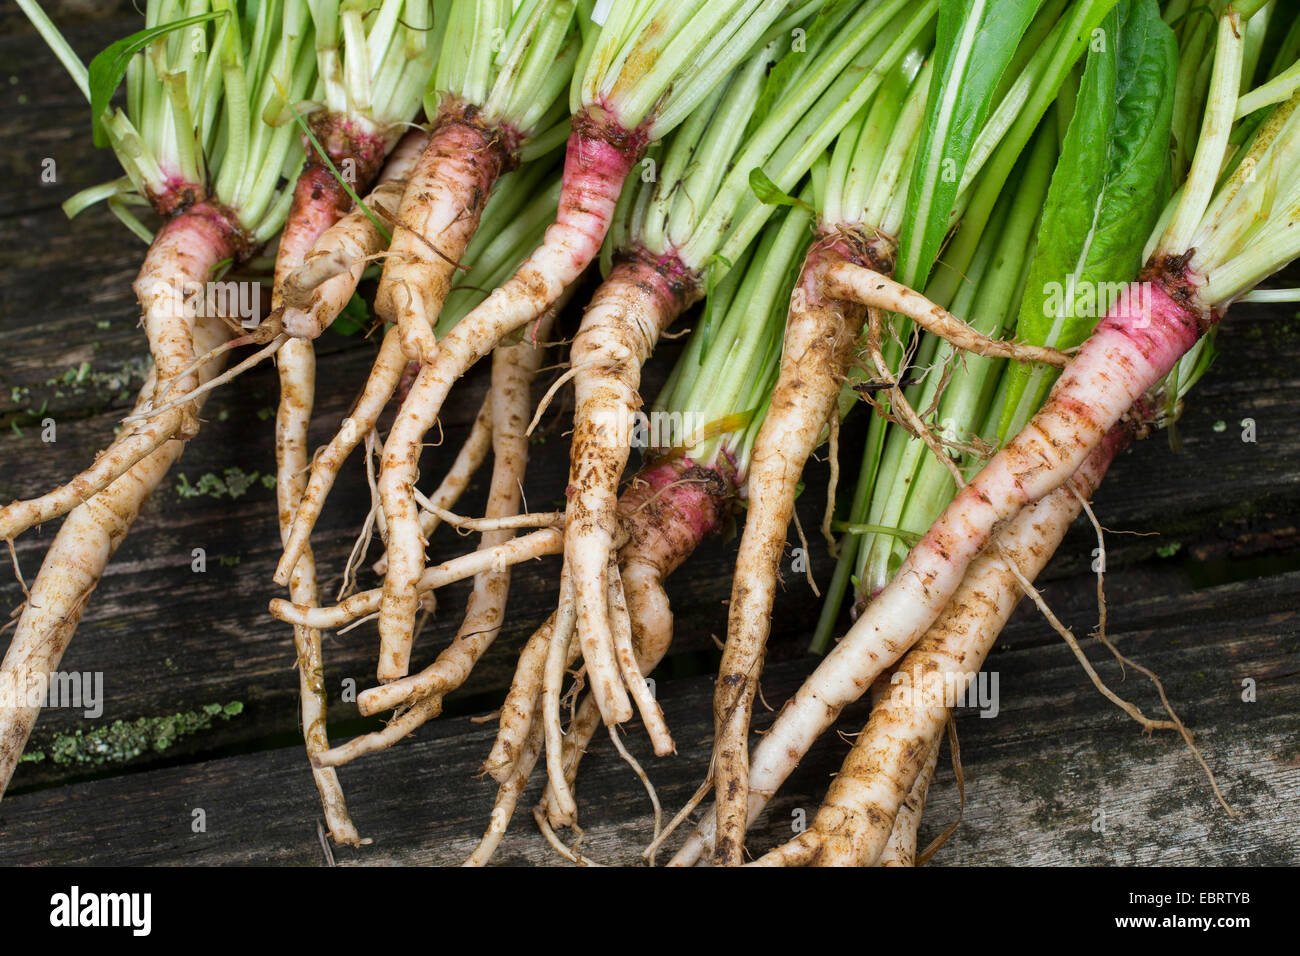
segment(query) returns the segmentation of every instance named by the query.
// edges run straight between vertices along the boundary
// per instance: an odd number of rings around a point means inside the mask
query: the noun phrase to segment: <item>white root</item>
[[[363,208],[356,208],[343,217],[320,236],[303,262],[285,277],[282,287],[285,300],[281,320],[283,330],[291,336],[314,339],[335,321],[355,292],[368,262],[383,252],[387,244],[384,234]],[[412,131],[406,135],[393,151],[380,176],[378,184],[363,200],[365,206],[379,222],[394,222],[411,171],[428,141],[428,134],[423,131]]]
[[[500,710],[500,723],[497,735],[483,769],[498,782],[504,784],[511,779],[514,770],[519,763],[526,743],[535,727],[540,734],[542,724],[534,718],[540,706],[546,661],[558,613],[556,612],[534,632],[520,653],[511,685]]]
[[[281,332],[268,348],[278,351],[277,368],[281,393],[275,423],[277,517],[282,545],[287,539],[306,484],[308,431],[315,399],[316,367],[314,347],[310,340],[292,339]],[[293,208],[281,236],[276,259],[272,303],[273,315],[283,309],[283,287],[286,275],[299,264],[321,234],[343,213],[346,202],[341,189],[326,189],[322,183],[320,166],[309,163],[296,184]],[[296,625],[293,630],[297,658],[301,727],[309,760],[328,749],[328,705],[320,631]],[[320,796],[328,832],[336,843],[357,846],[364,843],[351,819],[337,774],[331,769],[313,766],[313,777]],[[320,600],[314,557],[309,548],[294,569],[289,585],[289,597],[298,604],[315,605]],[[227,376],[218,376],[195,391],[199,395]],[[256,355],[239,367],[251,367]]]
[[[488,550],[509,543],[514,527],[554,526],[563,522],[563,514],[518,516],[528,455],[528,441],[523,429],[531,397],[531,385],[543,359],[544,349],[526,342],[499,348],[493,358],[491,390],[484,406],[490,411],[490,425],[485,429],[492,441],[494,463],[485,520],[463,519],[437,508],[443,520],[484,531],[478,550]],[[511,564],[497,564],[477,574],[463,622],[450,646],[442,651],[435,662],[420,673],[363,693],[357,701],[362,714],[369,714],[433,694],[444,696],[462,685],[475,665],[494,641],[504,621],[511,579]],[[553,311],[539,327],[542,339],[549,333]]]
[[[897,811],[918,774],[923,748],[902,749],[910,741],[927,740],[948,717],[942,694],[930,699],[940,681],[912,679],[908,684],[921,692],[891,695],[874,710],[868,728],[858,738],[809,833],[818,831],[816,853],[830,861],[853,859],[866,866],[878,858]],[[1065,487],[1022,512],[997,537],[997,549],[990,549],[973,563],[945,610],[916,649],[899,664],[899,671],[948,674],[950,680],[970,680],[1023,595],[1015,575],[1003,559],[1004,554],[1032,579],[1050,558],[1079,510],[1079,498]],[[842,642],[807,679],[756,746],[751,764],[747,823],[755,819],[817,739],[857,695],[832,696],[826,692],[828,675],[851,678],[855,687],[867,688],[892,661],[877,655],[860,661],[837,654]],[[1086,497],[1096,487],[1119,443],[1114,442],[1089,459],[1072,481]],[[713,843],[713,816],[709,814],[673,860],[675,865],[692,865]],[[884,759],[871,748],[878,744],[891,747],[889,760],[903,760],[892,772],[881,772]],[[889,828],[858,826],[863,821],[889,821]],[[847,676],[839,669],[852,668]]]
[[[469,866],[484,866],[488,863],[503,839],[520,797],[526,787],[533,768],[543,749],[543,728],[541,722],[533,722],[515,764],[499,789],[490,818],[489,826],[480,843],[464,865]]]
[[[261,349],[241,361],[235,366],[212,378],[188,392],[161,405],[153,406],[127,416],[123,421],[129,424],[163,415],[177,409],[183,409],[215,389],[228,383],[262,362],[265,358],[277,353],[290,338],[282,334],[277,336]]]
[[[310,755],[314,768],[331,768],[341,766],[363,756],[388,749],[428,721],[438,716],[441,711],[442,695],[432,695],[416,702],[399,716],[388,722],[382,730],[359,736],[340,745]]]
[[[853,302],[824,297],[819,277],[828,261],[839,261],[838,237],[828,237],[810,249],[791,297],[778,378],[768,411],[755,442],[748,478],[748,512],[738,554],[728,614],[728,631],[714,697],[714,769],[718,833],[713,861],[718,865],[739,865],[742,861],[746,820],[745,795],[750,785],[748,729],[770,627],[772,608],[797,488],[809,456],[819,441],[823,426],[833,412],[867,312]]]
[[[276,584],[287,585],[291,572],[308,546],[312,531],[323,510],[324,503],[346,459],[364,440],[373,429],[399,382],[406,365],[397,334],[392,329],[385,335],[365,386],[352,411],[343,421],[339,430],[326,446],[315,454],[307,485],[274,576]]]
[[[310,341],[292,340],[281,351],[278,364],[281,387],[281,399],[276,422],[277,474],[276,490],[282,539],[286,538],[305,483],[307,428],[314,400],[315,370],[314,350]],[[302,730],[309,759],[329,749],[327,727],[328,705],[320,633],[316,628],[294,627],[300,689]],[[358,846],[362,841],[348,813],[343,792],[335,771],[313,766],[313,776],[320,795],[329,833],[336,843]],[[295,568],[290,584],[290,596],[295,603],[311,605],[318,601],[315,561],[309,549]]]
[[[417,492],[416,499],[424,511],[433,515],[441,522],[463,531],[487,533],[554,527],[564,523],[565,517],[564,512],[537,512],[506,515],[497,517],[489,516],[474,518],[456,514],[438,506]]]
[[[560,721],[560,696],[576,620],[572,583],[567,575],[562,575],[559,605],[551,635],[543,675],[543,695],[541,717],[544,729],[548,777],[553,785],[551,817],[562,825],[571,825],[576,822],[576,802],[566,780],[563,768],[563,733]]]
[[[928,755],[894,822],[894,826],[886,845],[875,865],[882,867],[913,867],[917,865],[918,830],[923,815],[929,788],[936,770],[941,747],[941,735],[936,734],[928,747]]]
[[[396,325],[405,357],[424,366],[432,362],[439,348],[432,331],[465,250],[477,229],[484,206],[509,157],[499,129],[490,129],[478,124],[472,107],[446,97],[441,106],[426,147],[412,169],[396,217],[397,222],[375,300],[375,313]]]
[[[192,369],[199,335],[191,297],[194,287],[204,288],[216,264],[235,253],[237,238],[227,214],[206,203],[198,203],[166,223],[149,249],[134,284],[155,365],[156,387],[134,411],[140,411],[173,386],[189,391],[199,381]],[[121,475],[172,438],[187,440],[199,432],[197,401],[175,408],[136,428],[125,426],[122,434],[87,469],[62,486],[35,499],[14,502],[0,510],[0,539],[13,539],[27,529],[65,514],[112,484]],[[204,325],[221,320],[205,316]],[[210,374],[218,370],[218,365],[210,365]],[[199,347],[201,353],[212,349]],[[221,340],[212,339],[213,347]]]
[[[984,357],[1007,358],[1021,362],[1046,364],[1059,369],[1064,368],[1071,358],[1064,353],[1052,348],[1022,344],[988,337],[910,288],[874,270],[847,262],[839,262],[826,271],[827,291],[831,296],[858,302],[865,306],[907,316],[927,331],[947,341],[955,347]]]
[[[508,699],[502,713],[503,733],[509,713],[514,713],[512,739],[519,740],[520,726],[524,735],[522,745],[510,749],[518,756],[497,778],[501,783],[489,830],[472,860],[479,865],[485,864],[499,844],[543,746],[543,723],[535,716],[541,705],[541,663],[529,663],[543,656],[549,643],[551,620],[525,647],[511,692],[514,702]],[[649,674],[665,656],[672,641],[672,616],[662,584],[662,571],[629,548],[625,549],[622,576],[626,588],[637,666],[641,674]],[[567,786],[572,790],[580,761],[597,730],[603,725],[595,699],[589,694],[583,698],[565,736],[561,761]],[[537,808],[550,825],[560,826],[558,815],[551,811],[557,802],[550,778]],[[661,816],[656,797],[652,797],[657,835]],[[528,707],[519,706],[530,689],[534,695]],[[638,775],[650,793],[654,792],[642,770]],[[570,649],[571,664],[577,653]],[[497,766],[505,766],[506,760],[500,759]]]
[[[409,667],[410,640],[418,607],[417,585],[424,565],[423,543],[413,494],[424,437],[433,426],[455,381],[508,335],[543,316],[597,256],[634,154],[629,150],[618,152],[610,144],[586,139],[586,134],[576,127],[570,142],[555,221],[548,228],[541,244],[509,279],[453,327],[432,354],[420,335],[408,344],[422,356],[424,363],[387,437],[379,482],[385,516],[389,522],[388,561],[379,621],[381,647],[376,676],[385,681],[405,677]],[[419,327],[419,308],[410,310],[410,328]],[[603,151],[612,155],[596,165],[591,157]]]
[[[419,518],[422,538],[428,542],[442,521],[438,514],[447,513],[455,505],[486,458],[493,445],[492,420],[492,394],[490,390],[483,401],[472,425],[470,432],[440,484],[431,496],[416,493],[417,502],[421,504]],[[376,574],[385,575],[388,564],[386,551],[372,566]]]
[[[578,635],[591,687],[606,723],[613,726],[633,716],[628,690],[645,697],[644,690],[624,687],[611,629],[610,584],[606,577],[618,524],[619,481],[626,466],[631,445],[628,440],[633,414],[640,405],[641,368],[652,352],[660,334],[688,304],[688,300],[648,256],[621,257],[592,298],[571,348],[571,373],[575,381],[575,410],[568,485],[565,566],[573,581],[578,610]]]
[[[504,544],[470,553],[425,570],[417,584],[417,594],[432,591],[501,565],[508,565],[561,552],[563,545],[562,529],[547,528],[510,540]],[[280,621],[323,629],[337,628],[379,610],[382,594],[380,588],[356,594],[331,607],[310,607],[276,598],[269,603],[270,613]]]
[[[636,705],[652,744],[656,756],[667,756],[675,753],[676,749],[661,708],[650,689],[638,661],[634,646],[633,632],[617,556],[614,556],[607,571],[608,604],[614,649],[620,674]],[[610,731],[614,735],[616,729],[611,724]]]

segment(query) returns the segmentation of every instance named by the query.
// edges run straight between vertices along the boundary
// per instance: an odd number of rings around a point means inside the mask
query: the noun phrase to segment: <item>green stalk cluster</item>
[[[722,262],[732,261],[748,246],[769,217],[771,201],[790,202],[781,194],[790,192],[877,95],[888,76],[903,63],[916,65],[932,44],[937,1],[883,0],[861,5],[840,3],[827,7],[808,28],[804,48],[785,53],[769,76],[745,143],[690,240],[680,248],[684,261],[702,262],[714,254]],[[755,168],[775,190],[754,191]]]
[[[1296,27],[1278,28],[1272,5],[1235,6],[1241,20],[1219,19],[1209,62],[1186,26],[1180,54],[1173,33],[1156,27],[1155,4],[1130,0],[1109,13],[1101,29],[1122,47],[1108,58],[1104,46],[1090,46],[1087,70],[1058,90],[1055,121],[1039,132],[1032,150],[1015,160],[1022,169],[1008,181],[998,167],[1020,152],[1014,131],[1029,120],[1006,122],[1001,105],[979,134],[954,208],[965,211],[925,294],[986,334],[1063,349],[1085,340],[1103,309],[1089,313],[1073,298],[1052,314],[1044,302],[1047,280],[1067,279],[1083,287],[1130,281],[1143,261],[1191,252],[1187,269],[1204,280],[1195,293],[1207,309],[1221,309],[1300,252],[1294,229],[1300,214],[1300,188],[1285,177],[1300,146],[1300,97],[1292,80]],[[956,492],[949,470],[904,430],[872,420],[874,434],[888,433],[878,454],[869,435],[867,459],[843,529],[850,531],[817,635],[820,648],[834,625],[847,557],[856,548],[853,580],[864,599],[888,582],[917,535],[924,531]],[[910,364],[926,373],[907,395],[954,451],[952,457],[969,477],[987,453],[1019,430],[1046,397],[1056,371],[965,355],[943,384],[937,372],[954,358],[948,345],[926,335]],[[1188,181],[1161,215],[1159,209],[1171,178],[1164,130],[1177,127],[1185,100],[1189,49],[1206,78],[1193,154],[1181,171]],[[1189,354],[1162,388],[1168,403],[1165,423],[1176,417],[1177,402],[1208,367],[1213,344],[1206,342]],[[1058,27],[1056,66],[1034,67],[1030,56],[1024,71],[1060,75],[1077,29]],[[995,150],[981,148],[993,126],[1008,130]],[[1259,87],[1242,95],[1244,78],[1263,73]],[[1004,105],[1021,84],[1019,78],[1005,87]],[[992,157],[980,172],[968,172],[982,155]],[[1132,241],[1155,227],[1145,249]],[[1078,4],[1072,22],[1080,22],[1086,4]],[[1262,70],[1264,48],[1277,49]]]
[[[214,198],[231,211],[256,246],[270,240],[282,227],[293,199],[293,187],[305,156],[300,134],[288,108],[310,96],[317,78],[312,23],[304,0],[273,0],[269,2],[236,4],[230,0],[214,0],[214,5],[232,13],[223,24],[214,51],[220,58],[225,81],[225,98],[214,145],[210,153]]]
[[[860,131],[867,109],[897,68],[915,75],[932,40],[936,1],[916,5],[903,0],[867,4],[829,3],[794,44],[784,36],[741,65],[729,80],[720,85],[661,146],[651,150],[639,181],[634,177],[625,188],[602,254],[606,270],[615,249],[641,248],[655,256],[673,255],[685,269],[697,275],[708,268],[708,287],[717,285],[756,239],[777,206],[796,202],[784,192],[795,187],[846,126],[857,122],[854,139],[861,137],[868,151],[876,141]],[[707,338],[714,311],[711,298],[702,327]]]
[[[1040,133],[1012,176],[982,230],[962,283],[949,307],[982,334],[996,338],[1013,337],[1016,316],[1029,272],[1030,249],[1056,158],[1056,131],[1047,129]],[[903,534],[870,533],[863,537],[857,564],[857,589],[868,594],[887,583],[906,554],[909,536],[923,534],[955,492],[953,477],[924,444],[898,426],[891,429],[877,483],[864,521],[873,527],[899,529]],[[916,357],[916,367],[926,369],[922,381],[904,391],[909,403],[920,413],[951,450],[967,446],[985,428],[984,418],[1006,361],[959,353],[948,342],[926,335]],[[952,459],[977,467],[980,459],[950,450]]]
[[[135,233],[148,242],[153,236],[126,207],[151,204],[163,210],[205,194],[208,181],[207,154],[215,139],[226,79],[219,59],[210,53],[231,18],[208,0],[156,0],[147,5],[145,30],[108,48],[89,71],[36,0],[18,0],[21,7],[93,106],[103,102],[102,112],[92,114],[96,144],[112,147],[125,174],[121,179],[87,189],[68,200],[63,208],[70,218],[94,203],[107,200],[110,209]],[[126,109],[108,109],[107,101],[125,73],[127,84]]]
[[[1216,32],[1227,4],[1226,0],[1168,0],[1163,6],[1163,17],[1175,32],[1180,51],[1172,130],[1174,146],[1173,157],[1175,179],[1179,181],[1185,178],[1198,143],[1210,85],[1210,76],[1215,58]],[[1265,51],[1276,46],[1278,33],[1288,29],[1286,3],[1264,3],[1254,1],[1233,4],[1245,27],[1242,46],[1242,77],[1253,78],[1264,59]],[[1294,34],[1295,21],[1291,17],[1290,32]],[[1293,53],[1287,62],[1295,60]]]
[[[716,319],[711,328],[697,327],[660,393],[653,411],[670,415],[689,414],[696,423],[704,423],[693,444],[680,452],[703,467],[718,467],[724,459],[742,482],[747,471],[754,441],[761,426],[777,378],[788,303],[805,254],[811,242],[811,213],[800,204],[768,223],[752,253],[748,251],[715,290],[710,306]]]
[[[1183,186],[1168,204],[1145,249],[1145,258],[1171,254],[1179,241],[1196,250],[1190,266],[1209,280],[1200,290],[1203,301],[1224,306],[1241,296],[1295,253],[1286,222],[1295,220],[1293,199],[1288,207],[1287,189],[1278,187],[1288,161],[1294,166],[1294,126],[1288,121],[1295,109],[1295,92],[1300,84],[1300,20],[1277,15],[1276,4],[1267,4],[1246,22],[1242,35],[1228,28],[1220,10],[1217,44],[1212,56],[1185,39],[1180,52],[1183,67],[1193,55],[1200,61],[1204,80],[1198,79],[1198,102],[1207,117],[1184,137],[1196,144],[1202,172],[1196,183]],[[1163,419],[1175,449],[1180,445],[1175,424],[1183,397],[1209,368],[1217,354],[1217,325],[1182,358],[1158,390],[1163,397]],[[1210,106],[1214,106],[1220,128],[1216,142],[1201,142],[1201,127],[1211,123]],[[1212,70],[1230,57],[1235,68]]]
[[[387,134],[389,130],[410,120],[418,107],[437,58],[450,15],[450,0],[307,0],[314,25],[319,81],[317,97],[329,112],[370,123],[376,131]]]
[[[768,69],[773,65],[777,52],[773,44],[741,65],[731,76],[718,85],[685,122],[647,152],[639,167],[640,175],[629,176],[602,248],[602,265],[607,274],[615,251],[640,249],[656,257],[674,255],[691,239],[700,221],[715,201],[725,173],[731,168],[744,143],[743,137],[749,120],[760,101]],[[701,261],[682,261],[687,270],[696,271],[705,264]]]
[[[690,453],[711,464],[724,452],[745,466],[769,392],[778,348],[797,265],[787,257],[806,251],[813,198],[821,208],[827,183],[836,181],[835,192],[836,223],[853,224],[873,216],[896,229],[906,191],[906,175],[899,172],[913,142],[924,93],[904,102],[932,41],[936,4],[890,0],[875,4],[827,4],[795,46],[782,37],[736,71],[649,158],[644,177],[627,185],[603,252],[607,270],[615,249],[640,248],[656,256],[675,255],[683,266],[696,272],[710,266],[706,312],[662,399],[667,411],[687,411],[719,423],[743,412],[750,424],[704,441]],[[819,189],[805,188],[805,200],[785,195],[811,168]],[[779,204],[799,211],[763,229]],[[891,140],[890,132],[902,116],[905,132]],[[827,160],[828,146],[848,143]],[[755,169],[767,186],[755,192]],[[749,248],[762,229],[759,250]],[[747,313],[753,329],[743,333]]]
[[[520,138],[524,161],[544,155],[568,138],[568,114],[565,96],[582,50],[584,31],[589,29],[590,3],[583,0],[452,0],[437,62],[424,96],[425,112],[432,122],[438,115],[442,96],[451,96],[480,108],[479,121],[510,130]]]
[[[292,200],[292,189],[281,188],[281,180],[292,183],[305,155],[288,109],[311,94],[316,80],[312,25],[305,0],[151,0],[146,9],[146,29],[110,46],[86,69],[34,0],[22,0],[23,8],[91,101],[97,143],[113,147],[126,175],[123,179],[85,190],[63,204],[69,217],[103,199],[131,230],[147,242],[153,234],[125,207],[150,203],[165,216],[205,198],[228,208],[253,245],[264,243],[280,230]],[[124,75],[127,87],[125,109],[110,109],[107,102]]]
[[[1056,99],[1067,120],[1073,105],[1075,64],[1116,29],[1110,0],[1061,1],[985,9],[984,20],[969,16],[941,19],[933,80],[909,182],[895,279],[924,291],[928,298],[965,318],[986,334],[1008,334],[1014,325],[1034,237],[1033,206],[1022,205],[1013,218],[1005,195],[1014,170],[1028,162],[1027,147]],[[824,650],[834,630],[844,592],[851,582],[865,595],[884,585],[913,540],[952,493],[951,477],[920,440],[876,415],[870,423],[859,478],[842,528],[854,529],[842,539],[839,559],[813,640],[813,649]],[[958,448],[974,450],[986,423],[987,403],[995,397],[996,366],[986,360],[963,357],[944,383],[942,371],[953,360],[949,349],[926,336],[910,351],[911,322],[894,316],[883,349],[886,360],[903,381],[918,369],[926,374],[906,392],[913,407],[930,418],[940,435]],[[1037,188],[1050,178],[1058,131],[1038,132],[1038,145],[1028,150],[1033,172],[1018,173]],[[976,270],[998,249],[999,233],[1011,227],[1020,235],[1018,250],[1001,249],[1015,260],[992,269],[983,283],[975,281]],[[945,400],[938,395],[941,382],[955,397]],[[942,267],[932,271],[934,258],[943,247]],[[878,394],[875,400],[887,409],[887,397]],[[854,401],[847,391],[842,406]]]
[[[649,142],[658,140],[687,119],[743,60],[779,37],[784,37],[827,4],[829,0],[621,0],[584,5],[583,28],[588,31],[570,91],[569,108],[574,116],[590,110],[605,115],[623,131],[641,131]]]

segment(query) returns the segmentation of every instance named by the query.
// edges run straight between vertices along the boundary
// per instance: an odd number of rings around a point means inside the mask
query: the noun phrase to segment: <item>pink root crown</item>
[[[818,239],[806,257],[807,262],[816,262],[840,260],[865,267],[887,275],[893,272],[896,255],[896,244],[893,239],[873,227],[860,225],[848,226],[841,225],[830,228],[820,227]]]
[[[1112,349],[1111,353],[1120,363],[1130,367],[1122,369],[1125,373],[1139,373],[1156,380],[1185,354],[1216,319],[1214,315],[1196,307],[1194,290],[1188,286],[1186,276],[1175,280],[1162,274],[1144,271],[1143,278],[1127,287],[1127,295],[1099,322],[1090,339],[1094,346],[1117,337],[1127,341],[1129,347]],[[1149,369],[1137,368],[1143,362]]]
[[[673,509],[698,541],[717,530],[726,514],[727,507],[734,499],[736,486],[729,468],[724,471],[699,465],[689,458],[683,457],[649,466],[638,473],[622,497],[622,503],[633,509],[644,506],[658,510]]]
[[[206,188],[201,184],[191,182],[178,175],[168,175],[164,187],[158,191],[148,190],[146,197],[159,216],[170,218],[203,201],[207,194]]]
[[[343,114],[321,111],[308,117],[308,124],[325,154],[336,167],[348,161],[355,163],[356,167],[352,172],[355,181],[363,187],[374,178],[386,157],[392,138],[387,132],[378,130],[371,124]],[[308,165],[324,165],[308,139],[304,136],[304,147],[308,153]]]
[[[215,263],[232,256],[238,263],[250,255],[254,248],[251,238],[244,233],[233,211],[213,201],[202,201],[188,207],[165,224],[154,239],[154,246],[174,235],[182,235],[181,245],[197,258],[203,256]]]
[[[519,152],[527,139],[520,130],[511,124],[482,120],[482,108],[452,95],[440,94],[438,111],[431,130],[431,134],[441,126],[454,123],[470,126],[478,130],[498,148],[502,150],[507,159],[503,172],[516,168],[519,163]]]
[[[581,111],[573,117],[566,158],[566,176],[569,169],[581,169],[585,174],[620,183],[627,176],[635,162],[644,154],[649,142],[646,123],[632,130],[626,130],[614,120],[609,112],[597,109]]]
[[[703,291],[699,273],[684,265],[674,250],[656,255],[638,246],[615,256],[615,264],[625,264],[630,270],[627,277],[655,295],[668,314],[677,315],[700,297]]]
[[[655,566],[663,577],[669,575],[689,556],[703,539],[720,528],[730,513],[736,498],[735,472],[725,462],[720,469],[704,467],[684,457],[648,465],[636,475],[620,497],[619,517],[630,536],[622,554],[635,557],[638,562]]]

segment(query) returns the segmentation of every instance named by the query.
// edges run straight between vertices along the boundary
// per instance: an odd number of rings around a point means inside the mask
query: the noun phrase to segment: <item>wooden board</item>
[[[1185,448],[1176,455],[1162,434],[1122,457],[1096,499],[1096,511],[1113,534],[1108,537],[1111,625],[1127,653],[1157,670],[1242,815],[1232,820],[1215,807],[1183,746],[1171,738],[1142,739],[1138,729],[1097,695],[1054,634],[1023,607],[988,664],[1001,678],[1003,713],[988,721],[969,714],[959,720],[967,788],[965,821],[934,862],[1293,862],[1300,857],[1296,736],[1300,483],[1300,329],[1293,307],[1241,307],[1234,310],[1220,336],[1224,355],[1197,389],[1179,428]],[[272,490],[255,483],[241,498],[182,497],[180,475],[273,474],[274,371],[264,367],[212,398],[203,431],[159,490],[111,565],[63,662],[63,671],[103,671],[108,701],[98,722],[63,709],[43,714],[29,749],[52,755],[76,731],[240,701],[242,714],[127,761],[23,764],[0,808],[0,862],[318,862],[315,797],[298,737],[290,634],[264,612],[278,550]],[[130,282],[145,250],[101,207],[68,222],[57,205],[74,191],[119,174],[111,153],[90,149],[85,101],[10,6],[0,15],[0,51],[7,66],[0,125],[0,426],[0,499],[43,490],[73,474],[109,439],[146,367]],[[553,606],[556,560],[520,567],[512,589],[509,626],[444,716],[391,752],[342,773],[355,816],[373,847],[338,853],[340,862],[454,862],[466,855],[485,825],[494,788],[473,776],[490,743],[491,727],[469,720],[497,705],[521,643]],[[668,588],[677,615],[674,653],[656,675],[681,756],[646,763],[670,813],[695,789],[707,754],[714,635],[724,632],[734,541],[709,541]],[[579,783],[588,854],[605,861],[632,861],[649,832],[645,794],[604,742]],[[817,603],[801,576],[789,573],[775,611],[765,696],[777,706],[816,662],[804,650]],[[311,441],[324,442],[347,408],[375,352],[369,341],[328,335],[320,342],[320,392]],[[1045,576],[1049,601],[1078,632],[1093,621],[1092,531],[1075,527]],[[848,744],[824,739],[753,840],[759,850],[788,835],[794,809],[811,812]],[[358,467],[352,467],[332,496],[315,545],[323,568],[338,574],[369,500]],[[535,445],[526,490],[533,509],[561,499],[566,467],[562,401],[550,415],[547,441]],[[100,5],[95,23],[84,19],[84,4],[50,6],[83,56],[137,27],[128,4]],[[326,639],[328,685],[371,684],[377,639],[372,625]],[[443,412],[444,444],[423,459],[425,478],[434,480],[465,435],[487,381],[478,369]],[[430,661],[454,632],[467,590],[453,586],[417,645],[415,667]],[[502,862],[556,862],[530,821],[521,817],[501,853]],[[957,815],[952,771],[944,765],[934,788],[923,838]],[[826,466],[813,463],[799,509],[805,529],[816,528],[825,502]],[[332,736],[340,739],[372,726],[335,692],[330,714]],[[30,580],[56,526],[20,538],[18,560]],[[644,392],[653,396],[681,346],[669,344],[647,369]],[[863,429],[860,414],[845,428],[843,462],[855,461]],[[1131,674],[1122,690],[1151,712],[1159,701]],[[463,551],[468,543],[444,529],[433,544],[439,558]],[[822,541],[813,536],[813,571],[824,583],[831,567]],[[22,599],[18,583],[3,573],[0,603],[12,607]],[[481,508],[485,475],[468,492],[462,510]],[[195,807],[207,810],[207,834],[189,830]],[[40,421],[55,419],[58,441],[42,443]],[[1257,702],[1241,702],[1241,680],[1257,681]],[[190,570],[195,547],[207,552],[207,572]],[[58,181],[41,183],[44,159],[53,159]],[[1253,419],[1256,442],[1241,441],[1246,418]],[[853,733],[861,711],[847,715],[841,729]]]
[[[1139,864],[1289,864],[1300,860],[1300,753],[1295,732],[1300,689],[1296,671],[1299,572],[1192,592],[1133,597],[1115,610],[1112,633],[1126,652],[1164,674],[1169,695],[1180,704],[1237,815],[1230,819],[1214,802],[1204,778],[1179,740],[1170,734],[1149,738],[1085,683],[1069,651],[1058,641],[1043,641],[1042,625],[1027,615],[1008,628],[987,669],[999,677],[1001,709],[991,720],[963,711],[958,720],[966,784],[964,821],[934,863]],[[15,863],[320,863],[325,860],[315,830],[319,813],[306,763],[293,748],[282,748],[7,797],[0,805],[0,861]],[[342,864],[452,864],[467,857],[487,823],[495,786],[476,771],[491,742],[492,727],[461,717],[435,721],[397,749],[342,771],[358,827],[374,845],[333,851]],[[596,742],[586,759],[578,786],[585,855],[605,863],[636,863],[653,825],[646,794],[606,740]],[[657,761],[649,757],[635,725],[627,736],[670,812],[682,805],[702,778],[710,735],[711,679],[699,677],[662,683],[660,695],[681,756]],[[849,748],[848,742],[831,734],[818,744],[753,833],[751,846],[763,850],[789,837],[798,810],[811,817],[827,779]],[[553,863],[558,859],[526,815],[541,786],[536,778],[496,859],[502,863]],[[932,791],[921,839],[929,839],[956,817],[959,801],[951,770],[943,766]],[[768,667],[762,685],[768,701],[784,700],[807,671],[803,661],[786,661]],[[1100,664],[1102,674],[1148,711],[1158,706],[1154,691],[1134,676],[1120,686],[1117,666]],[[840,724],[851,733],[866,713],[859,703]],[[1241,680],[1257,680],[1256,702],[1241,701]],[[194,833],[195,810],[202,810],[205,832]]]

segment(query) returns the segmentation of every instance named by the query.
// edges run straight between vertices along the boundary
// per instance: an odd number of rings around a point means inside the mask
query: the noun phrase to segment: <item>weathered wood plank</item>
[[[111,151],[91,148],[89,132],[90,110],[85,98],[15,5],[6,5],[0,12],[0,62],[5,63],[2,104],[5,138],[0,147],[0,216],[56,211],[58,204],[78,190],[123,175]],[[101,4],[41,4],[85,63],[111,42],[143,27],[143,18],[132,11],[130,2],[113,2]],[[44,244],[39,234],[30,234],[17,249],[5,242],[5,255],[23,256],[38,262]],[[113,243],[127,248],[138,242],[119,232]]]
[[[1199,770],[1173,734],[1146,739],[1132,722],[1096,693],[1061,642],[1038,643],[1044,624],[1024,619],[1007,629],[1012,650],[996,649],[987,667],[1000,675],[1000,712],[989,720],[963,710],[958,719],[966,784],[965,820],[934,863],[1296,863],[1300,858],[1300,753],[1295,746],[1300,675],[1295,665],[1300,619],[1294,596],[1300,573],[1184,593],[1177,585],[1114,609],[1112,634],[1126,652],[1162,673],[1239,816],[1229,819],[1214,803]],[[0,861],[15,863],[319,863],[322,858],[314,827],[318,813],[304,758],[291,747],[5,798],[0,805]],[[486,822],[495,787],[474,774],[491,741],[492,727],[455,717],[430,724],[388,753],[342,771],[354,815],[373,847],[335,851],[339,863],[454,863],[468,855]],[[652,825],[645,794],[603,740],[589,754],[578,783],[585,853],[598,861],[634,863]],[[636,727],[628,735],[670,813],[691,794],[707,762],[711,680],[701,677],[661,684],[662,700],[681,755],[664,760],[648,758]],[[849,744],[832,734],[822,739],[754,832],[752,847],[760,850],[789,837],[795,809],[811,813]],[[524,812],[518,815],[497,860],[503,863],[549,863],[557,860]],[[955,819],[957,797],[951,771],[943,767],[932,792],[923,838]],[[771,665],[762,680],[768,700],[784,700],[807,670],[801,661]],[[1102,661],[1098,670],[1125,694],[1149,710],[1158,707],[1154,692],[1136,677],[1120,684],[1116,666]],[[1240,678],[1258,679],[1258,702],[1241,702]],[[853,733],[864,712],[859,703],[838,726]],[[205,810],[207,833],[192,833],[193,810]]]

